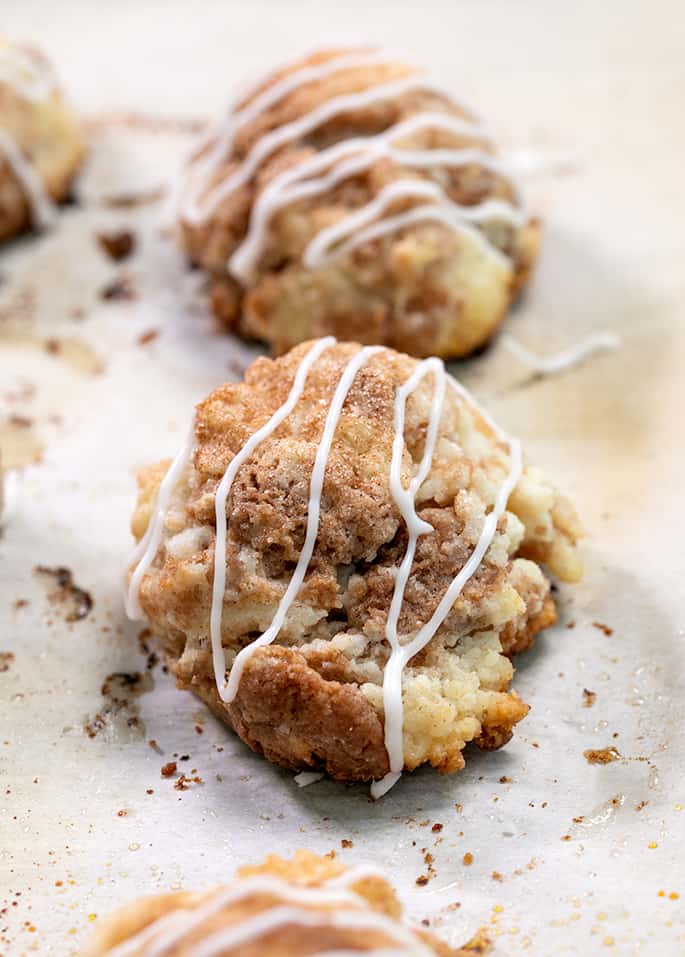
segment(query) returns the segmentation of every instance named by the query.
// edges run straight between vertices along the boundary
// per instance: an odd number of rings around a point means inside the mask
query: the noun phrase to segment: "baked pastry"
[[[259,359],[246,371],[244,383],[222,385],[198,406],[190,438],[172,464],[164,462],[142,471],[132,528],[138,544],[130,565],[128,613],[146,617],[180,686],[194,691],[255,750],[288,769],[324,771],[342,780],[374,780],[373,793],[380,795],[403,771],[427,762],[447,773],[463,767],[462,749],[469,740],[488,750],[504,744],[528,708],[508,687],[513,673],[508,655],[529,646],[537,632],[555,621],[554,602],[541,563],[566,582],[581,574],[575,543],[580,531],[574,511],[536,469],[522,465],[519,443],[503,434],[435,357],[421,362],[386,348],[343,344],[330,337],[301,345],[277,360]]]
[[[237,953],[244,957],[294,957],[372,954],[382,957],[435,957],[470,957],[483,951],[478,939],[462,948],[451,948],[423,927],[410,925],[402,919],[402,908],[393,889],[377,868],[365,866],[348,868],[330,858],[299,850],[290,861],[271,854],[262,865],[240,868],[233,883],[203,893],[175,892],[139,900],[115,912],[96,931],[81,957],[199,957],[226,957]]]
[[[38,229],[48,225],[54,213],[53,203],[64,201],[85,153],[84,143],[75,118],[60,90],[51,66],[42,53],[31,48],[18,45],[0,37],[0,242],[32,226]]]
[[[180,241],[191,261],[210,273],[214,313],[232,330],[270,343],[276,354],[312,337],[332,334],[342,338],[391,346],[417,356],[463,357],[482,346],[494,334],[517,290],[527,281],[536,256],[540,226],[526,213],[519,189],[495,155],[493,141],[473,111],[412,66],[387,53],[368,48],[322,50],[278,68],[240,95],[226,117],[205,137],[188,166],[179,205]]]

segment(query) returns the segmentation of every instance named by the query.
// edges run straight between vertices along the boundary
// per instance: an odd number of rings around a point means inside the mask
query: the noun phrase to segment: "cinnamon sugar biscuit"
[[[240,868],[233,883],[202,893],[171,893],[139,900],[117,911],[100,925],[81,957],[171,957],[227,957],[236,953],[244,957],[306,957],[315,955],[374,954],[384,957],[468,957],[482,951],[482,939],[462,948],[451,948],[425,928],[408,924],[402,918],[402,908],[392,887],[377,868],[361,866],[348,868],[333,859],[299,850],[290,861],[271,854],[261,866]]]
[[[0,242],[30,227],[41,228],[49,223],[54,213],[53,204],[65,200],[85,153],[84,143],[73,113],[62,95],[50,64],[40,51],[11,43],[0,36]]]
[[[205,138],[188,167],[180,207],[180,241],[192,262],[201,265],[211,276],[213,309],[221,321],[238,333],[267,341],[278,354],[309,338],[329,334],[366,343],[385,344],[417,356],[464,357],[483,345],[495,332],[517,290],[528,280],[537,252],[540,226],[525,210],[519,188],[497,157],[493,140],[472,109],[432,82],[425,73],[388,53],[362,48],[319,51],[277,69],[236,99],[234,108]]]
[[[244,383],[221,386],[198,406],[191,436],[170,468],[168,461],[141,471],[132,529],[139,543],[130,568],[129,613],[145,615],[180,686],[194,691],[254,749],[285,768],[324,770],[340,780],[386,780],[376,793],[393,784],[400,771],[428,762],[443,772],[460,770],[467,741],[488,749],[502,746],[529,709],[509,687],[513,670],[508,655],[529,646],[537,632],[555,622],[554,603],[542,564],[562,580],[575,581],[581,573],[575,545],[580,529],[572,507],[535,468],[521,464],[519,443],[503,434],[435,358],[421,362],[391,350],[323,339],[299,346],[278,360],[259,359],[246,371]]]

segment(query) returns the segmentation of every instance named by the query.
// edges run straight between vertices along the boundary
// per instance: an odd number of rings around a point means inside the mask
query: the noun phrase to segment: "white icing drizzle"
[[[391,649],[383,678],[384,734],[390,769],[384,779],[372,783],[372,796],[381,797],[400,777],[404,765],[402,680],[405,667],[436,635],[468,581],[478,570],[494,538],[498,524],[522,471],[521,443],[504,433],[468,392],[446,372],[442,361],[433,357],[418,363],[410,377],[396,391],[394,410],[394,436],[389,480],[391,493],[408,530],[408,545],[396,573],[395,584],[386,624],[386,638]],[[510,464],[469,559],[447,588],[430,619],[411,635],[399,636],[398,623],[419,537],[434,531],[431,525],[419,518],[415,507],[417,494],[430,471],[442,415],[447,385],[485,420],[499,444],[507,449]],[[234,478],[253,452],[291,414],[302,395],[310,371],[324,351],[337,342],[332,336],[315,342],[300,362],[287,398],[266,423],[251,436],[229,464],[215,492],[216,531],[210,628],[214,673],[218,694],[225,703],[234,700],[245,666],[256,650],[275,641],[303,584],[317,540],[323,487],[328,459],[343,406],[358,373],[382,347],[361,347],[347,363],[334,390],[320,439],[310,479],[305,540],[294,571],[268,629],[239,652],[232,663],[227,679],[221,628],[226,579],[227,500]],[[177,456],[161,484],[153,517],[131,560],[139,562],[131,576],[127,604],[129,616],[140,612],[138,593],[141,579],[155,558],[162,539],[165,515],[174,489],[189,460],[193,445],[193,431]],[[434,383],[423,455],[406,490],[401,482],[406,403],[429,374]],[[317,779],[317,773],[304,772],[295,779],[303,785]]]
[[[591,334],[576,344],[555,354],[543,357],[533,353],[509,335],[500,337],[501,344],[519,360],[530,368],[538,375],[545,376],[561,373],[577,366],[590,356],[603,351],[613,351],[621,347],[622,341],[617,334],[606,331],[599,331]]]
[[[125,610],[130,619],[140,619],[143,615],[139,599],[140,584],[155,558],[162,541],[165,520],[173,493],[190,459],[194,445],[194,420],[182,447],[172,462],[160,485],[157,496],[154,513],[149,522],[145,533],[132,552],[127,563],[127,570],[134,566],[125,595]]]
[[[323,772],[304,771],[295,775],[294,779],[299,788],[303,788],[308,786],[321,780],[324,776]]]
[[[255,915],[201,939],[187,949],[188,957],[212,957],[256,939],[279,927],[291,924],[314,927],[321,926],[379,931],[403,946],[401,953],[410,953],[420,957],[428,957],[432,952],[419,941],[409,928],[373,911],[359,909],[364,899],[352,889],[353,885],[369,877],[382,877],[382,873],[374,867],[362,865],[351,869],[317,887],[296,886],[271,875],[258,875],[246,878],[227,888],[220,889],[203,904],[195,908],[184,907],[163,916],[108,952],[108,957],[130,957],[144,947],[145,957],[164,957],[189,935],[227,907],[255,896],[271,896],[279,902],[278,906],[267,907]],[[334,908],[351,904],[347,909],[318,911],[306,908],[328,907]],[[370,951],[379,957],[387,948],[382,951]]]
[[[8,85],[19,98],[31,102],[41,102],[47,100],[56,88],[55,78],[47,62],[29,50],[14,45],[7,44],[0,46],[0,85]],[[29,207],[31,225],[37,229],[47,228],[54,219],[55,206],[32,162],[24,153],[15,138],[4,128],[0,126],[0,153],[7,163],[23,192]]]
[[[55,206],[48,194],[41,178],[30,161],[26,158],[16,142],[5,129],[0,128],[0,153],[4,158],[23,191],[30,210],[31,223],[34,228],[42,229],[53,223],[55,212]]]
[[[270,627],[260,636],[240,651],[232,663],[228,681],[221,680],[224,671],[216,669],[217,660],[223,660],[223,650],[221,646],[221,615],[223,600],[223,589],[220,595],[215,592],[213,604],[212,609],[212,639],[218,692],[223,701],[230,702],[235,698],[245,665],[257,649],[273,642],[283,626],[289,609],[302,586],[317,539],[321,504],[321,498],[326,466],[338,421],[346,398],[358,372],[382,347],[375,346],[361,348],[347,364],[338,383],[331,402],[317,452],[311,476],[305,539],[297,564],[286,590],[280,601]],[[217,506],[217,528],[220,520],[220,513],[225,528],[225,504],[222,513]],[[221,562],[225,569],[225,561],[222,553]],[[225,489],[226,495],[230,486],[230,481]]]
[[[343,255],[359,244],[419,222],[435,221],[454,231],[481,240],[482,250],[507,261],[493,241],[469,224],[480,226],[495,218],[517,228],[526,220],[523,200],[508,171],[482,147],[492,141],[474,111],[416,71],[401,79],[382,83],[362,91],[334,96],[295,120],[265,132],[223,182],[212,185],[216,172],[229,156],[238,131],[284,97],[308,83],[313,83],[346,69],[398,62],[397,57],[379,51],[339,52],[323,63],[302,66],[261,89],[277,71],[273,71],[236,103],[249,99],[246,106],[230,109],[224,121],[203,143],[190,165],[179,215],[191,226],[203,223],[222,201],[252,178],[262,163],[281,147],[311,132],[336,116],[415,91],[436,92],[466,115],[466,119],[437,111],[422,111],[373,136],[351,138],[338,143],[280,173],[256,196],[245,237],[228,261],[227,270],[245,285],[252,281],[264,248],[270,221],[277,211],[301,199],[321,195],[346,179],[369,169],[379,158],[388,157],[405,169],[456,168],[474,164],[497,174],[509,183],[514,201],[490,200],[471,207],[455,204],[437,183],[418,182],[415,191],[375,197],[364,207],[322,233],[338,235],[357,228],[358,218],[368,225],[401,195],[437,205],[419,216],[411,211],[388,219],[386,228],[376,224],[338,247],[334,255]],[[478,144],[451,148],[400,148],[392,143],[428,129],[444,131]],[[304,252],[303,261],[310,269],[324,265],[334,254],[324,255],[325,238],[316,235]]]
[[[403,725],[402,676],[406,664],[427,645],[442,625],[466,584],[479,568],[494,538],[499,519],[505,511],[510,496],[520,477],[522,466],[521,445],[515,438],[507,436],[478,405],[470,394],[453,377],[446,375],[447,384],[463,399],[476,409],[494,432],[498,440],[507,447],[509,454],[509,469],[497,495],[491,511],[486,515],[478,542],[466,563],[450,584],[428,622],[423,625],[409,641],[401,644],[395,635],[395,645],[391,639],[392,632],[385,631],[393,650],[385,669],[383,686],[385,739],[391,770],[384,778],[371,784],[371,793],[374,798],[380,798],[397,782],[403,767],[402,729]],[[414,511],[414,501],[418,487],[413,491],[411,504],[406,498],[396,472],[394,484],[391,477],[391,490],[409,528],[410,536],[405,558],[415,546],[417,537],[427,530]],[[406,396],[396,396],[396,420],[404,415],[398,411],[399,403],[403,409]],[[407,575],[397,574],[396,589],[404,590]],[[389,614],[388,625],[392,627],[393,621]],[[398,600],[397,617],[401,607]],[[419,384],[417,380],[411,391]]]
[[[30,49],[13,44],[5,43],[0,46],[0,84],[5,84],[13,88],[17,94],[23,99],[35,102],[43,101],[49,98],[55,90],[57,86],[56,78],[48,62],[42,57]]]

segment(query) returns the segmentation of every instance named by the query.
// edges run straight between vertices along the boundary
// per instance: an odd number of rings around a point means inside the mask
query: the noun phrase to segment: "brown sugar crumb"
[[[53,578],[55,583],[55,587],[48,596],[51,603],[64,603],[67,607],[65,618],[67,622],[76,622],[86,617],[92,609],[94,602],[89,592],[77,586],[74,582],[72,572],[67,568],[63,566],[52,568],[44,566],[35,566],[34,573],[38,575]]]
[[[415,884],[419,886],[426,886],[429,881],[429,877],[426,875],[421,875],[416,878]]]
[[[125,817],[129,814],[128,813],[127,809],[121,809],[117,811],[117,816],[120,817]]]
[[[27,607],[30,602],[26,599],[21,598],[15,600],[13,604],[13,609],[18,610]]]
[[[471,852],[466,852],[463,856],[463,863],[465,866],[469,866],[473,863],[474,857]]]
[[[102,205],[106,206],[113,209],[129,209],[157,202],[165,196],[168,191],[163,187],[160,187],[134,193],[124,193],[107,196],[102,198]]]
[[[642,810],[643,808],[649,804],[649,800],[641,800],[640,802],[635,805],[634,810],[638,812]]]
[[[152,788],[148,788],[147,790],[146,788],[146,794],[150,795],[154,793],[154,791]]]
[[[567,834],[566,834],[561,837],[561,839],[562,841],[567,842],[571,841],[571,835]]]
[[[611,636],[613,633],[613,629],[605,624],[597,621],[592,622],[593,627],[594,627],[601,631],[607,636]]]
[[[109,301],[132,301],[138,297],[130,277],[125,275],[117,277],[103,287],[100,293],[101,300]]]
[[[589,764],[607,764],[615,761],[620,760],[621,756],[619,752],[615,747],[610,746],[602,749],[588,749],[583,752],[584,756]]]
[[[486,955],[492,952],[493,946],[492,942],[484,928],[480,928],[472,939],[465,944],[461,949],[465,953],[476,955]]]
[[[200,785],[204,783],[203,779],[199,775],[188,776],[182,773],[174,783],[174,789],[181,791],[188,790],[192,784]]]
[[[204,728],[200,725],[195,723],[194,727],[195,733],[199,735],[204,733]]]
[[[593,706],[597,697],[597,693],[585,688],[583,691],[583,707],[589,708]]]
[[[10,652],[0,652],[0,673],[7,672],[9,669],[12,662],[14,661],[15,657],[14,653]]]
[[[126,229],[112,233],[99,233],[96,238],[102,250],[114,261],[120,261],[130,256],[134,249],[136,244],[135,235]]]
[[[341,839],[341,847],[347,849],[352,848],[353,846],[353,841],[349,839]]]
[[[102,685],[101,692],[104,700],[100,710],[82,726],[89,738],[93,738],[108,728],[128,729],[142,735],[143,731],[137,700],[144,692],[150,690],[152,682],[148,674],[119,672],[108,675]]]
[[[576,624],[576,622],[575,621],[571,621],[567,623],[566,626],[567,629],[571,629],[575,628]]]
[[[512,782],[512,778],[508,776],[504,775],[502,775],[499,779],[499,783],[505,784],[506,783],[510,783]]]
[[[493,870],[491,874],[491,878],[496,881],[501,882],[503,881],[503,876],[499,871]]]
[[[143,346],[157,339],[160,333],[158,329],[150,329],[139,336],[137,340],[138,345]]]
[[[156,739],[150,739],[148,742],[148,746],[157,753],[162,754],[163,752],[157,743]]]
[[[173,761],[165,764],[161,769],[161,776],[165,778],[171,777],[176,773],[177,767],[177,763]]]
[[[440,833],[443,829],[443,824],[437,822],[432,825],[431,831],[435,833]]]

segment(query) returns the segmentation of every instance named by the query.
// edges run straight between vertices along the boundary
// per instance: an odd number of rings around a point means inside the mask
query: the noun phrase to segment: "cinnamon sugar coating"
[[[406,355],[382,349],[358,372],[343,408],[326,468],[318,538],[304,583],[274,644],[256,651],[246,666],[235,700],[224,704],[216,691],[209,634],[215,531],[214,492],[232,458],[285,400],[309,343],[276,360],[260,358],[247,370],[244,382],[223,385],[197,407],[193,458],[174,494],[157,557],[140,584],[139,600],[179,685],[194,691],[254,749],[276,763],[293,770],[316,769],[346,781],[378,779],[389,769],[383,734],[382,674],[389,655],[385,626],[397,569],[406,549],[407,531],[391,493],[389,481],[396,389],[409,378],[417,362]],[[427,762],[445,773],[463,767],[463,747],[472,740],[487,750],[504,744],[529,708],[509,688],[513,670],[508,656],[529,646],[537,632],[555,622],[554,604],[542,562],[561,580],[575,581],[582,573],[575,545],[581,530],[572,507],[535,468],[526,466],[484,559],[431,641],[406,667],[403,678],[405,768],[412,769]],[[296,409],[239,469],[227,501],[226,588],[223,605],[222,638],[228,669],[238,651],[268,628],[298,559],[304,540],[311,471],[331,398],[344,367],[360,346],[348,343],[327,349],[313,366]],[[417,513],[435,529],[419,539],[399,621],[399,635],[409,636],[430,618],[445,591],[470,556],[509,465],[507,450],[471,403],[448,388],[431,468],[417,495]],[[405,488],[423,452],[433,384],[430,372],[407,402],[402,469]],[[143,470],[132,528],[137,540],[145,533],[167,462]]]
[[[392,183],[437,184],[448,201],[469,208],[493,199],[517,204],[511,179],[474,158],[458,166],[437,162],[412,167],[392,156],[379,155],[369,167],[321,192],[289,202],[269,216],[264,245],[250,279],[232,273],[227,262],[243,242],[259,201],[278,175],[320,155],[325,149],[358,137],[373,137],[422,112],[472,122],[471,112],[434,89],[412,89],[343,113],[282,145],[260,163],[253,177],[207,209],[199,220],[180,212],[179,239],[190,260],[211,275],[211,305],[220,322],[241,335],[266,341],[277,355],[310,338],[329,334],[367,344],[381,343],[417,356],[464,357],[485,344],[496,331],[516,293],[529,279],[538,251],[540,227],[536,219],[526,216],[517,224],[491,218],[469,234],[436,222],[418,222],[367,242],[324,265],[309,268],[302,260],[308,245],[321,231],[363,208]],[[380,64],[351,67],[311,81],[286,94],[239,129],[230,148],[209,175],[199,203],[206,203],[211,191],[224,185],[263,137],[338,97],[408,78],[415,69],[392,58]],[[395,145],[407,150],[468,149],[493,157],[496,149],[480,130],[455,131],[428,127],[400,137]],[[342,54],[327,50],[309,56],[276,72],[238,105],[244,107],[280,80],[305,67],[317,66]],[[395,216],[425,201],[406,197],[394,199],[382,216]],[[217,141],[215,136],[201,152],[197,162],[204,162]],[[479,229],[488,240],[477,242]]]

